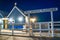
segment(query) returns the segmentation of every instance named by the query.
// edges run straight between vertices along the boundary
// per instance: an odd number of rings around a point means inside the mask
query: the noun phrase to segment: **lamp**
[[[33,22],[33,24],[36,20],[36,18],[30,18],[30,22]]]
[[[15,23],[14,19],[13,18],[9,18],[9,23]]]
[[[21,22],[23,21],[23,17],[22,16],[18,18],[18,21]]]

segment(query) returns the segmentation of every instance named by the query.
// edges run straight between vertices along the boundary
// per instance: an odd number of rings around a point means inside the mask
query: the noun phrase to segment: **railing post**
[[[31,35],[30,32],[31,31],[30,28],[30,13],[28,13],[28,23],[29,31],[29,35]]]
[[[53,12],[51,10],[51,27],[52,37],[54,37],[54,35],[53,30],[54,32],[53,26],[54,28],[53,23]]]
[[[14,22],[12,22],[12,36],[14,33]]]
[[[41,37],[41,23],[39,23],[40,35]]]
[[[50,26],[48,22],[48,34],[50,37]]]

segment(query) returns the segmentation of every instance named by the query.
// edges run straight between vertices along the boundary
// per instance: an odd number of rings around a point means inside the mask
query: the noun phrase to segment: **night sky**
[[[57,6],[58,10],[57,12],[54,12],[54,21],[60,21],[60,0],[0,0],[0,11],[3,11],[1,12],[0,13],[3,14],[4,17],[7,16],[14,6],[15,1],[17,3],[17,7],[22,10],[24,11],[29,10],[39,9],[52,8],[56,8]],[[50,13],[45,13],[47,14],[44,13],[42,14],[34,14],[30,15],[33,16],[33,15],[37,17],[37,19],[40,19],[37,21],[41,21],[39,20],[44,21],[50,21]]]

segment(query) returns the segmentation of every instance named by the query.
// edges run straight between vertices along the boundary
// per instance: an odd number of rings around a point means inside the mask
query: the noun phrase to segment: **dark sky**
[[[45,8],[55,8],[56,7],[58,8],[58,11],[57,12],[54,12],[54,19],[55,21],[60,21],[60,18],[59,17],[60,17],[60,0],[0,0],[0,10],[3,11],[4,13],[2,13],[4,16],[7,16],[14,6],[14,3],[17,2],[17,7],[22,10],[25,11],[25,10],[33,10],[33,9],[45,9]],[[48,17],[49,14],[43,14],[46,18],[41,17],[44,20],[47,18],[49,20],[47,17]],[[37,14],[38,15],[41,16],[42,14]],[[35,15],[36,16],[36,15]],[[46,16],[47,15],[47,16]],[[40,18],[40,17],[39,17]],[[50,17],[49,18],[50,18]]]
[[[17,2],[17,5],[20,9],[25,10],[36,9],[47,8],[56,7],[60,7],[60,1],[58,0],[0,0],[0,10],[9,11],[13,8],[15,2]]]

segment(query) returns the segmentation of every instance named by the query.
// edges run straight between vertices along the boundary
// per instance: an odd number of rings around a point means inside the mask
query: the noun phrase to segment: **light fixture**
[[[13,22],[15,20],[13,18],[9,18],[9,22]]]
[[[33,22],[33,24],[36,20],[36,18],[30,18],[30,22]]]
[[[24,20],[22,16],[20,16],[19,18],[18,16],[18,21],[22,22]]]

